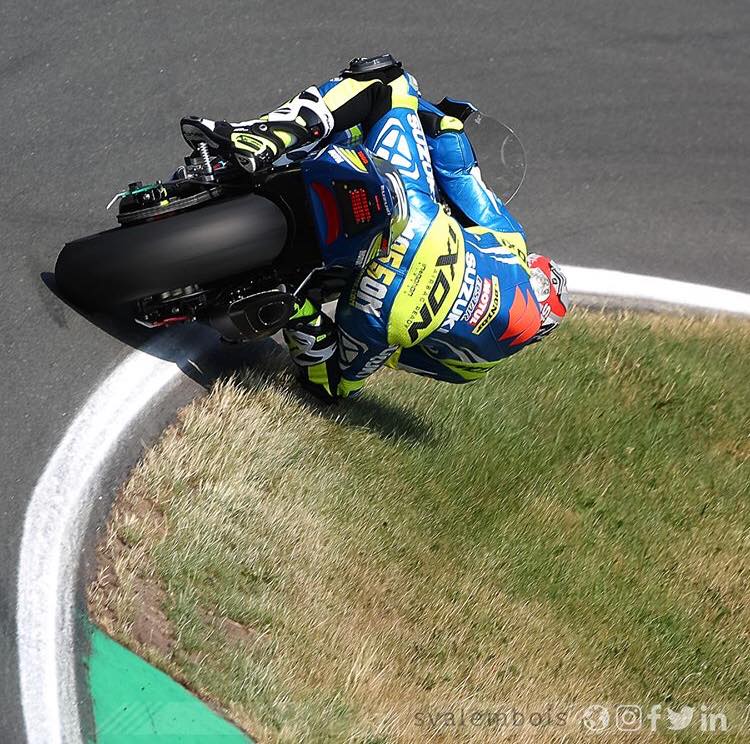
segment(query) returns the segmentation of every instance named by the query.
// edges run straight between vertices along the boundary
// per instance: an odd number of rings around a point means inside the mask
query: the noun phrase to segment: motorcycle
[[[282,329],[307,291],[314,287],[324,301],[335,300],[353,269],[336,266],[336,256],[357,253],[362,257],[386,253],[392,236],[401,232],[408,219],[408,201],[397,169],[356,142],[336,143],[329,139],[313,151],[293,154],[269,170],[251,175],[239,166],[232,154],[200,142],[170,179],[146,184],[136,180],[115,196],[108,207],[118,202],[118,227],[66,243],[56,261],[55,279],[62,296],[86,311],[103,312],[128,305],[136,322],[151,329],[187,322],[208,323],[227,341],[262,339]],[[523,146],[510,128],[472,108],[464,124],[480,162],[485,181],[507,204],[519,190],[526,168]]]

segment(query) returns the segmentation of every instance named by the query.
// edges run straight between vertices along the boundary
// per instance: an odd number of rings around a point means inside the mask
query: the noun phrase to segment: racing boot
[[[235,156],[241,166],[251,173],[269,167],[283,155],[315,142],[330,134],[333,128],[333,115],[324,102],[317,87],[311,86],[283,105],[259,119],[236,123],[231,136]]]
[[[193,150],[197,149],[199,145],[204,143],[214,150],[227,150],[231,148],[231,135],[234,129],[233,125],[223,120],[217,121],[195,116],[181,118],[180,125],[182,134],[184,139]]]
[[[182,136],[194,150],[203,141],[212,148],[233,152],[237,160],[243,168],[251,173],[268,168],[286,153],[302,148],[327,136],[333,130],[333,115],[325,104],[317,87],[312,86],[275,110],[257,119],[233,123],[190,116],[181,120]]]
[[[337,332],[334,323],[320,308],[314,300],[307,298],[302,304],[298,303],[294,313],[283,330],[283,335],[296,369],[296,377],[302,386],[320,400],[326,403],[333,403],[336,399],[336,392],[340,375],[337,350]]]

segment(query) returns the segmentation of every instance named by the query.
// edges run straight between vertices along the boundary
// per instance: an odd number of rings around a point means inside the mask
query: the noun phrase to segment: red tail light
[[[372,216],[368,200],[368,195],[365,188],[356,188],[349,191],[349,196],[355,223],[360,224],[365,224],[371,222]]]
[[[336,203],[336,199],[334,193],[321,183],[313,182],[312,185],[314,192],[320,201],[324,211],[326,222],[326,236],[325,241],[328,246],[338,238],[341,231],[341,217]]]

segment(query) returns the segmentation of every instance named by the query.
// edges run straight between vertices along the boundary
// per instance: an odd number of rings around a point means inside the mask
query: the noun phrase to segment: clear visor
[[[464,129],[473,147],[479,166],[483,182],[507,204],[513,199],[520,189],[526,175],[526,157],[524,148],[516,133],[506,125],[480,111],[474,111],[464,123]]]

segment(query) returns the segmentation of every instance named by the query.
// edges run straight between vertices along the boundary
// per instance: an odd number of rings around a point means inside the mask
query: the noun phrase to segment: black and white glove
[[[291,356],[297,368],[297,376],[302,386],[322,401],[329,403],[335,402],[337,397],[336,392],[340,376],[338,357],[337,334],[335,324],[311,299],[306,299],[288,322],[283,334]]]

